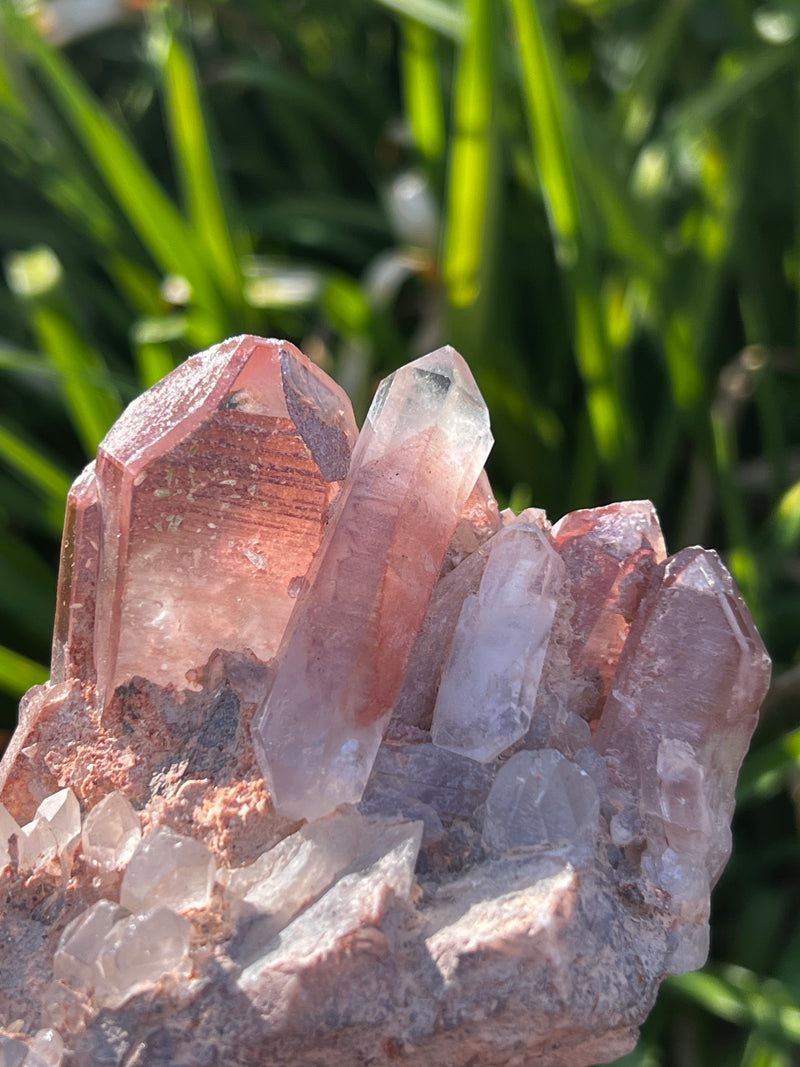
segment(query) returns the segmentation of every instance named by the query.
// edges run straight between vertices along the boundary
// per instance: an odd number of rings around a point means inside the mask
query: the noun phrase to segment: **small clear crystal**
[[[577,866],[586,862],[593,852],[599,830],[599,796],[595,783],[584,770],[555,750],[519,751],[505,763],[498,773],[487,800],[483,836],[485,844],[494,854],[540,846],[562,849],[563,855]]]
[[[120,902],[127,910],[141,912],[160,905],[177,910],[203,907],[209,900],[215,879],[216,867],[213,856],[203,844],[193,838],[179,834],[164,826],[158,826],[143,837],[132,856],[123,877],[120,893]]]
[[[530,723],[560,592],[566,577],[566,569],[544,533],[536,525],[516,522],[500,531],[488,543],[488,559],[477,593],[468,595],[463,604],[447,662],[443,670],[433,718],[432,739],[436,745],[488,764],[526,733]]]
[[[167,907],[157,907],[143,914],[131,915],[120,920],[105,938],[99,961],[107,987],[107,996],[114,1002],[119,1003],[140,990],[156,983],[165,975],[189,975],[191,968],[189,949],[191,930],[190,922]]]
[[[74,990],[90,992],[103,982],[102,975],[98,960],[106,938],[116,923],[127,914],[126,909],[108,900],[100,900],[67,925],[63,932],[54,956],[53,965],[53,976]]]
[[[88,860],[103,870],[114,870],[123,868],[132,856],[142,837],[139,818],[129,800],[120,791],[114,791],[102,799],[88,814],[84,822],[82,837],[83,853]]]

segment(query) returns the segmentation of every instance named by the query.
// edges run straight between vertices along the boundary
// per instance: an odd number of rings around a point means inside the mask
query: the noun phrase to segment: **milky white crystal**
[[[26,1057],[23,1063],[23,1067],[60,1067],[65,1051],[64,1043],[60,1035],[56,1030],[48,1028],[37,1031],[30,1046]]]
[[[177,910],[202,907],[208,902],[215,881],[216,867],[213,856],[203,844],[193,838],[179,834],[164,826],[158,826],[143,837],[132,856],[124,873],[120,891],[120,903],[130,911],[143,911],[161,905]]]
[[[165,975],[188,975],[190,971],[189,948],[191,933],[190,922],[167,907],[159,906],[142,914],[130,915],[117,922],[105,939],[98,960],[105,982],[105,995],[113,1003],[118,1003],[140,990],[157,982]]]
[[[120,869],[126,865],[138,845],[142,835],[139,818],[126,796],[117,790],[102,799],[87,815],[83,825],[82,842],[84,857],[103,870]]]
[[[341,812],[308,824],[283,840],[249,866],[232,870],[226,888],[233,916],[256,912],[269,917],[269,922],[262,922],[258,928],[265,939],[281,930],[306,905],[325,891],[328,887],[357,857],[364,848],[370,829],[368,821],[356,812]]]
[[[252,732],[258,761],[277,809],[291,818],[316,818],[343,803],[359,802],[385,727],[397,697],[450,541],[491,445],[488,412],[467,365],[455,350],[445,347],[399,370],[380,385],[355,449],[342,494],[290,620],[278,654],[279,666],[271,691],[254,720]]]
[[[247,956],[255,959],[241,973],[237,983],[243,990],[261,986],[269,990],[268,976],[272,973],[280,984],[286,980],[283,976],[313,965],[314,960],[332,954],[361,931],[367,937],[369,927],[379,920],[388,897],[408,898],[414,883],[414,871],[423,831],[422,823],[385,823],[381,831],[352,865],[350,871],[338,880],[329,890],[288,925],[277,940],[270,937],[264,942],[256,929],[253,943],[248,948]]]
[[[18,840],[18,852],[20,868],[30,870],[47,863],[56,856],[59,850],[58,842],[46,819],[38,813],[33,819],[22,827]]]
[[[127,915],[126,909],[108,900],[99,900],[70,922],[63,931],[53,959],[53,973],[55,978],[63,982],[74,990],[89,992],[103,984],[103,975],[98,961],[108,935],[119,920]]]
[[[465,598],[440,683],[433,717],[432,736],[433,744],[488,763],[525,734],[529,728],[559,597],[567,572],[544,532],[534,524],[514,522],[487,541],[488,557],[478,590]]]
[[[488,797],[482,839],[494,854],[541,845],[560,850],[562,855],[576,865],[587,863],[594,850],[599,830],[599,796],[595,783],[584,770],[555,750],[521,751],[512,756],[500,769]]]
[[[59,850],[63,852],[67,851],[76,844],[81,832],[81,823],[80,806],[76,796],[71,788],[65,788],[45,798],[37,808],[37,817],[42,818],[46,821],[56,840]]]

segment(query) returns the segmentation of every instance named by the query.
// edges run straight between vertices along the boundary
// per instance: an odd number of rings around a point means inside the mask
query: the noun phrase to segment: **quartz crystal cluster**
[[[635,500],[568,514],[551,527],[543,511],[499,512],[483,467],[491,444],[487,409],[464,360],[447,347],[409,364],[381,384],[359,437],[345,393],[297,350],[284,342],[242,336],[195,356],[129,407],[68,495],[50,682],[24,697],[19,726],[0,768],[0,1067],[232,1067],[348,1067],[355,1063],[441,1067],[593,1064],[629,1052],[664,976],[701,967],[707,954],[709,894],[729,855],[735,782],[769,681],[770,662],[741,597],[716,553],[692,547],[668,558],[653,505]]]

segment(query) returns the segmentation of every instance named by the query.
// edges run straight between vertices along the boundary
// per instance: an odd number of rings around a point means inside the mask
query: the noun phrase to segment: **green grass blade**
[[[668,0],[656,9],[644,52],[644,59],[629,88],[621,97],[624,114],[624,130],[629,140],[639,142],[645,137],[652,124],[656,104],[664,79],[669,73],[669,64],[678,43],[679,32],[693,0]]]
[[[20,697],[32,686],[42,684],[49,678],[49,668],[37,663],[5,647],[0,645],[0,690],[14,697]]]
[[[745,804],[758,800],[764,800],[780,792],[789,782],[792,775],[800,771],[800,727],[789,733],[748,756],[743,765],[737,789],[737,803]]]
[[[66,471],[20,437],[6,426],[0,426],[0,459],[21,478],[36,489],[45,497],[56,503],[63,504],[71,484],[71,480]]]
[[[90,346],[72,320],[66,295],[61,288],[63,271],[52,249],[41,247],[25,253],[17,253],[8,257],[6,267],[9,286],[18,297],[40,345],[58,376],[58,380],[70,418],[88,456],[94,455],[99,443],[122,409],[119,397],[111,383],[107,367],[99,354]]]
[[[772,979],[764,979],[742,967],[726,965],[669,979],[669,987],[679,992],[721,1019],[751,1028],[759,1028],[766,1035],[775,1037],[782,1042],[800,1045],[800,1003],[788,987]]]
[[[0,371],[6,371],[20,376],[43,381],[58,381],[58,375],[54,368],[38,352],[34,352],[0,341]]]
[[[457,307],[468,307],[478,297],[478,282],[483,255],[490,169],[491,131],[493,93],[491,0],[467,0],[466,8],[469,15],[469,31],[460,52],[454,92],[454,133],[450,155],[447,198],[447,216],[443,256],[443,271],[451,304]]]
[[[208,262],[217,274],[221,290],[232,308],[242,304],[242,277],[236,246],[227,217],[217,177],[201,100],[196,69],[191,54],[178,35],[168,31],[165,18],[157,18],[154,34],[154,51],[164,87],[166,118],[189,221],[205,249]]]
[[[568,143],[569,117],[563,90],[558,82],[557,69],[538,9],[538,0],[510,0],[522,77],[523,98],[526,104],[543,194],[548,208],[559,260],[568,263],[576,259],[581,222],[581,214],[576,183]]]
[[[431,162],[436,162],[442,157],[445,146],[445,134],[443,108],[436,55],[436,36],[429,27],[413,19],[405,19],[402,24],[403,39],[402,58],[403,85],[406,114],[419,151],[423,158]]]
[[[798,47],[796,41],[779,47],[771,46],[755,54],[738,57],[728,53],[709,86],[686,99],[671,112],[666,124],[667,136],[673,136],[712,124],[727,113],[738,108],[752,95],[754,91],[782,71],[796,64],[798,59]]]
[[[601,286],[582,226],[582,215],[573,161],[569,140],[573,133],[569,101],[560,76],[561,66],[541,20],[537,0],[509,0],[515,28],[523,97],[558,261],[564,272],[573,303],[574,344],[579,367],[587,387],[587,405],[595,443],[602,460],[620,470],[617,489],[623,493],[631,480],[628,440],[630,433],[615,375],[613,350],[608,337],[606,316],[600,296]]]
[[[2,0],[1,10],[7,27],[30,57],[45,80],[76,135],[138,235],[162,270],[185,276],[192,287],[195,300],[209,317],[209,338],[216,339],[225,333],[225,320],[218,294],[204,267],[205,261],[188,226],[152,175],[131,142],[100,106],[60,53],[46,44],[29,21],[16,14],[9,0]]]
[[[466,18],[461,9],[440,0],[376,0],[380,5],[400,15],[413,19],[440,34],[459,43],[465,35]],[[470,0],[466,0],[467,6]]]

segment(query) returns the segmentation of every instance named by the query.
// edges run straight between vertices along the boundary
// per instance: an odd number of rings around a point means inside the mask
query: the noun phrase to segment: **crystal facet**
[[[301,582],[321,537],[328,510],[339,489],[357,433],[347,396],[292,345],[250,337],[234,338],[192,358],[129,406],[99,447],[95,477],[87,470],[71,501],[60,581],[59,619],[53,673],[59,678],[68,668],[88,678],[96,666],[98,693],[105,704],[116,686],[138,673],[162,684],[184,685],[187,670],[203,665],[215,648],[250,649],[265,660],[275,654]],[[85,638],[97,551],[97,525],[101,528],[93,665],[77,662],[88,657]]]
[[[448,547],[491,444],[487,410],[464,361],[453,349],[442,349],[401,369],[380,385],[362,431],[340,501],[290,622],[278,656],[280,665],[270,693],[252,728],[258,759],[278,810],[286,816],[311,818],[325,814],[341,803],[360,800],[385,726],[396,699]],[[327,654],[333,643],[337,654]]]
[[[555,750],[521,751],[512,756],[499,771],[488,797],[483,835],[487,847],[495,853],[540,846],[559,850],[576,866],[584,864],[591,858],[599,833],[599,795],[594,782],[585,771]]]
[[[158,826],[143,837],[127,865],[120,890],[120,903],[130,911],[143,911],[161,905],[177,910],[203,907],[208,902],[214,883],[216,868],[213,856],[203,844],[193,838],[178,834],[164,826]]]
[[[569,513],[553,527],[554,545],[565,563],[575,605],[571,623],[572,637],[569,652],[575,675],[583,680],[583,691],[575,695],[573,709],[593,723],[598,718],[615,672],[620,653],[639,603],[656,568],[667,556],[655,508],[649,501],[626,501],[602,507]]]
[[[770,662],[762,642],[729,573],[714,552],[690,547],[673,557],[660,568],[660,580],[644,600],[621,655],[618,669],[594,739],[596,748],[607,760],[611,779],[639,815],[634,821],[645,835],[648,849],[656,857],[669,847],[688,856],[703,868],[713,885],[730,852],[730,829],[736,778],[757,719],[757,710],[770,682]]]
[[[490,762],[525,734],[529,727],[559,596],[567,571],[545,535],[536,525],[516,522],[496,534],[488,544],[488,558],[477,592],[465,597],[448,658],[441,677],[433,719],[432,738],[434,744],[483,762]]]
[[[104,997],[113,1003],[122,1001],[141,989],[152,985],[165,975],[181,976],[190,973],[189,948],[191,933],[191,922],[167,907],[160,906],[141,914],[127,916],[118,921],[104,940],[98,961],[105,983]]]
[[[54,957],[53,976],[74,990],[88,992],[103,984],[104,978],[98,961],[107,937],[115,926],[127,913],[126,909],[108,900],[103,899],[95,903],[70,923],[64,930]]]
[[[139,818],[126,796],[117,790],[103,798],[88,814],[83,825],[82,842],[84,856],[92,863],[104,870],[113,870],[125,867],[136,849],[142,836]]]
[[[21,828],[14,818],[11,816],[4,805],[0,802],[0,870],[10,861],[9,841],[15,834],[19,842],[19,836],[21,832]]]
[[[95,464],[93,460],[73,483],[67,498],[52,650],[51,681],[57,684],[75,676],[95,680],[94,655],[95,615],[102,531]]]

